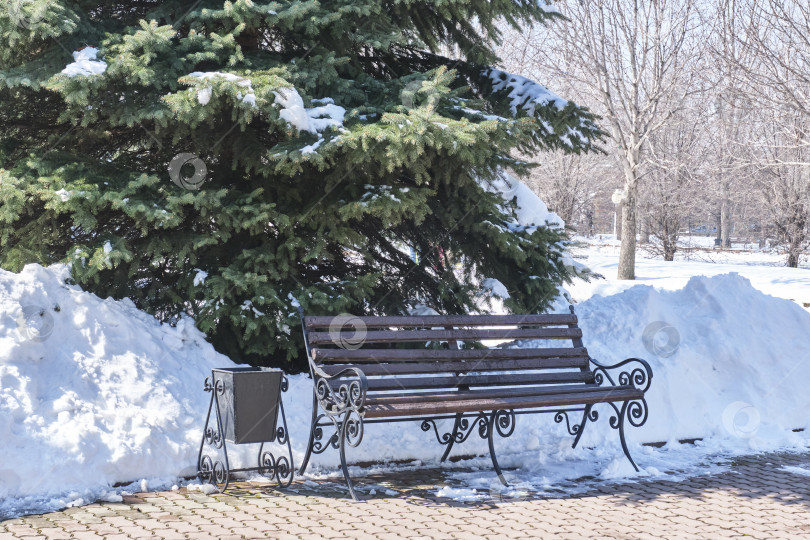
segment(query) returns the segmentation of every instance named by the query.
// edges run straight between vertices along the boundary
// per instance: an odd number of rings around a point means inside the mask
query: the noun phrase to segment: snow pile
[[[302,155],[313,154],[325,140],[321,133],[330,128],[334,128],[344,132],[343,123],[346,112],[345,108],[335,105],[332,98],[313,99],[311,103],[319,105],[311,108],[304,107],[303,99],[294,87],[280,89],[274,92],[275,102],[281,106],[279,116],[299,131],[310,132],[318,135],[318,140],[314,143],[301,148]]]
[[[794,302],[766,295],[753,288],[747,279],[736,273],[711,277],[693,276],[682,290],[668,291],[640,285],[608,297],[594,296],[576,307],[590,356],[598,360],[610,363],[629,357],[643,357],[649,361],[655,375],[648,397],[650,420],[643,428],[630,431],[631,439],[644,442],[665,441],[701,437],[728,449],[762,450],[800,443],[805,439],[791,430],[810,428],[810,395],[807,391],[805,378],[810,365],[810,315]]]
[[[483,74],[492,80],[492,88],[495,93],[504,90],[509,90],[508,96],[511,101],[511,108],[512,114],[516,114],[519,107],[526,111],[530,115],[534,115],[536,106],[545,106],[551,103],[559,110],[564,109],[569,102],[538,83],[522,76],[506,72],[493,68],[488,68]]]
[[[94,47],[84,47],[83,49],[72,52],[74,62],[69,64],[63,69],[61,73],[70,77],[95,75],[104,73],[107,67],[107,63],[101,60],[97,60],[98,49]]]
[[[28,264],[20,274],[0,270],[0,436],[3,441],[3,458],[0,462],[0,517],[27,511],[40,511],[117,496],[109,491],[115,482],[194,474],[196,455],[209,396],[201,390],[203,380],[213,367],[234,366],[229,359],[215,352],[189,320],[181,320],[176,328],[158,324],[154,318],[136,309],[130,301],[104,300],[64,283],[69,274],[65,266],[44,267]]]
[[[538,121],[547,135],[551,135],[557,133],[553,126],[545,119],[536,115],[537,106],[544,107],[551,104],[558,110],[562,110],[568,105],[568,101],[560,97],[544,86],[523,76],[509,73],[493,68],[488,68],[481,73],[491,80],[493,92],[508,91],[507,97],[509,97],[511,113],[515,116],[520,108]],[[586,144],[590,141],[579,129],[572,127],[565,127],[564,133],[558,134],[560,139],[567,147],[574,148],[572,137],[582,144]],[[549,6],[548,12],[552,12],[553,6]]]
[[[240,89],[236,95],[237,99],[254,107],[256,106],[256,97],[253,90],[251,80],[231,73],[219,72],[192,72],[188,76],[202,80],[219,79],[223,79],[244,88],[244,95]],[[202,105],[207,105],[212,97],[213,86],[206,86],[201,88],[197,92],[197,101]]]

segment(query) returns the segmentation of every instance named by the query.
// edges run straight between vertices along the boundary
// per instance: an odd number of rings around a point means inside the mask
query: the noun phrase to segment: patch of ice
[[[489,493],[485,492],[480,492],[476,489],[464,488],[456,488],[445,486],[435,492],[435,496],[443,498],[448,498],[454,500],[463,502],[472,501],[479,501],[489,497]]]

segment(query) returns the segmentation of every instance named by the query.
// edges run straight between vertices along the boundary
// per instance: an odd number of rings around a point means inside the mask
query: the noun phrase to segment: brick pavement
[[[334,482],[295,482],[293,491],[279,492],[257,484],[239,483],[225,494],[206,495],[187,491],[142,493],[125,498],[124,503],[102,503],[0,522],[0,540],[21,538],[44,539],[215,538],[219,539],[266,538],[391,538],[633,538],[810,538],[810,476],[782,469],[786,464],[810,469],[810,454],[768,454],[737,459],[728,471],[710,476],[699,476],[680,481],[652,480],[621,484],[586,481],[585,492],[553,498],[530,493],[516,501],[493,498],[467,503],[435,497],[436,486],[446,484],[442,470],[409,471],[357,479],[366,486],[367,500],[357,504],[346,498],[344,487]]]

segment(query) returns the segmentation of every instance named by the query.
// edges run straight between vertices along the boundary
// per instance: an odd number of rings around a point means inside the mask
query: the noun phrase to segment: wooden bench
[[[448,457],[453,445],[463,443],[476,428],[480,436],[488,440],[492,462],[500,481],[507,484],[495,455],[494,436],[509,437],[515,430],[515,414],[552,413],[557,424],[564,421],[577,446],[587,422],[598,420],[595,404],[606,403],[613,409],[609,425],[618,431],[623,452],[636,470],[625,440],[625,422],[637,427],[645,423],[649,412],[644,397],[653,376],[649,364],[635,357],[612,365],[603,365],[588,356],[572,305],[570,314],[442,316],[306,316],[300,312],[314,390],[310,436],[300,472],[304,472],[312,453],[321,453],[329,447],[339,450],[342,469],[352,497],[358,501],[346,464],[346,447],[360,445],[366,423],[421,420],[422,431],[433,431],[439,443],[446,446],[442,461]],[[559,346],[527,348],[483,347],[479,340],[513,341],[530,339],[553,340]],[[333,434],[324,441],[324,428],[334,428]],[[449,430],[443,431],[437,422],[445,419]]]

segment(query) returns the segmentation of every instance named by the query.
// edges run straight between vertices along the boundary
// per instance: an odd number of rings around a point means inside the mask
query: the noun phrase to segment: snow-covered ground
[[[608,427],[609,409],[600,410],[600,420],[587,428],[578,449],[569,448],[573,438],[550,415],[518,417],[518,428],[511,439],[496,441],[502,466],[508,467],[515,490],[502,492],[491,469],[485,442],[473,436],[455,452],[485,456],[448,465],[449,485],[436,486],[437,493],[463,500],[495,496],[513,498],[528,490],[551,494],[581,490],[595,482],[627,481],[640,476],[673,478],[719,470],[730,455],[768,450],[808,448],[810,397],[804,382],[810,358],[810,313],[799,304],[810,301],[810,270],[763,265],[781,262],[776,254],[762,264],[747,264],[739,253],[722,262],[677,261],[673,263],[639,257],[636,283],[614,281],[618,253],[609,245],[584,245],[573,250],[578,259],[608,278],[569,286],[591,356],[607,363],[638,355],[650,361],[655,374],[648,399],[650,419],[643,428],[629,430],[630,448],[643,471],[635,473],[621,454],[616,431]],[[180,477],[193,474],[208,397],[201,384],[212,368],[234,365],[212,349],[188,320],[173,328],[160,325],[126,301],[102,300],[65,283],[65,268],[30,265],[20,275],[0,271],[0,425],[4,454],[0,467],[0,517],[49,510],[99,499],[116,500],[123,492],[182,484]],[[367,426],[363,443],[347,453],[353,461],[415,460],[386,468],[437,466],[442,447],[416,423]],[[306,441],[311,401],[311,382],[303,375],[290,376],[290,389],[284,398],[296,462],[300,462]],[[336,476],[337,451],[313,457],[310,476]],[[256,446],[231,447],[234,466],[254,464]],[[678,440],[698,438],[697,444],[680,444]],[[135,485],[113,488],[113,484],[133,481]],[[666,442],[661,449],[640,444]]]
[[[603,235],[591,239],[577,237],[572,252],[574,257],[597,273],[605,276],[605,280],[596,279],[588,283],[580,281],[567,288],[576,301],[584,301],[596,294],[606,296],[640,284],[652,285],[657,288],[673,290],[683,287],[692,276],[711,276],[733,272],[737,273],[749,279],[754,287],[770,295],[795,301],[806,308],[810,307],[810,264],[804,257],[800,268],[786,268],[785,255],[771,250],[758,250],[751,245],[735,244],[731,250],[713,250],[709,246],[713,245],[713,238],[703,237],[688,237],[683,239],[684,244],[703,249],[677,253],[675,262],[664,261],[659,257],[653,257],[641,250],[636,255],[636,281],[616,281],[619,247],[610,236]]]

